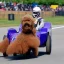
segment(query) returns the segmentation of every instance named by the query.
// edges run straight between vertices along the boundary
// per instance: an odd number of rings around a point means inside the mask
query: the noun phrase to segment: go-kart
[[[44,27],[40,29],[40,30],[36,32],[37,37],[40,39],[40,46],[38,47],[46,47],[46,52],[47,54],[51,54],[51,48],[52,36],[52,26],[50,22],[45,22],[44,25]],[[17,29],[12,28],[8,29],[7,35],[5,35],[4,34],[3,39],[6,37],[8,37],[9,41],[10,42],[14,41],[17,36],[22,30],[20,29],[21,25],[20,24],[19,31],[15,30]],[[3,53],[3,56],[6,56],[6,53]],[[14,55],[16,55],[15,53]]]

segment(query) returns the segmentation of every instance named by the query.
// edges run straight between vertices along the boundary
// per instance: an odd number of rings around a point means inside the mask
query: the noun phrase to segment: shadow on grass
[[[35,57],[32,52],[31,54],[27,56],[28,55],[23,55],[11,56],[5,57],[6,59],[13,60],[23,60],[30,59],[34,59],[47,54],[45,53],[47,52],[39,52],[38,57]]]

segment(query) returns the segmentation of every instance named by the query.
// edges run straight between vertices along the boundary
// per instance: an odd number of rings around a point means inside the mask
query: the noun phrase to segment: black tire
[[[16,52],[15,54],[14,52],[13,56],[17,56]]]
[[[3,40],[8,36],[6,35],[4,35],[3,38]]]
[[[47,39],[46,46],[46,54],[51,54],[51,36],[49,34]]]
[[[24,55],[29,56],[31,52],[31,49],[29,49],[27,53]]]
[[[5,51],[3,54],[4,57],[7,57],[8,56]]]

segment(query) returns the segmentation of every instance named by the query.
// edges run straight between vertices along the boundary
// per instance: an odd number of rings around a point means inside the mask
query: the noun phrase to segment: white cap
[[[41,11],[40,7],[37,7],[37,6],[33,8],[33,12],[41,12]]]

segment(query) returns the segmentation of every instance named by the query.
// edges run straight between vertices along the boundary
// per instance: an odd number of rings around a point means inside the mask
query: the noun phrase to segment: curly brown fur
[[[18,53],[19,54],[23,54],[27,53],[30,48],[31,48],[35,49],[33,51],[36,57],[38,54],[38,48],[40,44],[40,41],[35,34],[36,33],[36,29],[34,27],[34,20],[32,16],[28,15],[27,15],[23,17],[22,22],[22,31],[13,42],[10,42],[12,43],[8,46],[7,51],[6,53],[9,54]]]
[[[0,43],[0,52],[4,53],[4,51],[5,53],[9,44],[9,41],[7,37],[1,42]]]

